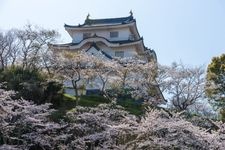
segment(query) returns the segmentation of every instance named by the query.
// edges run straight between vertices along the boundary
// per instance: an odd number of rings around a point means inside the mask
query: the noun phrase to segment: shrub
[[[47,102],[52,103],[54,107],[56,107],[60,105],[61,101],[63,98],[63,84],[58,82],[59,81],[54,81],[50,80],[52,81],[45,81],[43,85],[44,87],[44,98],[45,102]]]
[[[8,68],[1,72],[0,78],[0,82],[4,83],[4,88],[8,90],[13,90],[17,92],[16,98],[17,97],[18,98],[22,97],[25,99],[34,101],[36,104],[40,104],[44,103],[49,102],[53,103],[55,105],[59,105],[58,104],[63,92],[62,89],[62,84],[61,84],[56,81],[49,81],[47,80],[47,76],[41,72],[37,70],[24,69],[20,67],[10,67],[12,68]]]
[[[6,85],[7,89],[12,89],[17,91],[21,90],[22,84],[20,84],[26,82],[28,83],[37,82],[37,81],[41,82],[45,80],[45,76],[36,70],[23,69],[22,67],[10,67],[1,72],[0,79],[1,82],[7,82]]]
[[[69,122],[61,121],[57,123],[49,121],[48,115],[55,110],[49,109],[49,104],[40,105],[36,105],[32,103],[21,99],[13,100],[11,98],[11,93],[0,89],[0,148],[5,150],[10,149],[83,149],[133,149],[137,150],[148,149],[188,149],[221,150],[225,148],[225,129],[225,124],[218,122],[214,122],[218,128],[217,130],[210,132],[195,125],[183,118],[181,114],[175,113],[168,114],[166,111],[151,109],[147,110],[144,116],[139,119],[135,116],[128,113],[119,106],[110,104],[102,104],[97,107],[83,107],[79,106],[67,113],[66,116]]]
[[[220,117],[222,122],[225,122],[225,109],[221,109],[220,112]]]

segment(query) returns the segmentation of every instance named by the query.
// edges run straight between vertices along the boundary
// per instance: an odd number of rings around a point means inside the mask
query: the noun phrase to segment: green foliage
[[[220,119],[223,121],[221,122],[225,122],[225,109],[221,109],[220,112]]]
[[[73,96],[68,94],[63,94],[64,97],[63,98],[64,101],[68,101],[66,100],[71,101],[75,101],[77,99]]]
[[[222,54],[222,55],[218,57],[214,57],[211,62],[208,66],[207,71],[207,79],[206,90],[206,94],[212,101],[217,103],[213,103],[220,108],[223,107],[225,107],[225,54]]]
[[[111,102],[104,97],[99,95],[92,95],[86,96],[88,95],[83,95],[82,97],[81,95],[80,102],[79,100],[78,105],[89,107],[95,107],[102,103],[107,103]]]
[[[68,94],[63,94],[63,98],[60,102],[60,105],[56,107],[57,111],[53,112],[51,116],[50,117],[52,120],[57,122],[61,119],[67,120],[66,116],[65,118],[66,113],[76,107],[76,97],[73,96]],[[96,107],[100,104],[104,103],[108,103],[111,102],[102,96],[98,95],[83,95],[79,97],[80,101],[79,99],[78,105],[86,107]]]
[[[70,109],[74,108],[75,106],[76,108],[76,98],[75,97],[68,94],[63,94],[63,98],[61,102],[60,103],[60,108],[63,107],[69,110]]]
[[[107,91],[107,93],[108,93],[110,97],[115,97],[117,100],[117,104],[125,108],[125,110],[131,113],[132,114],[136,115],[140,115],[144,114],[144,107],[143,102],[141,102],[137,100],[133,99],[131,95],[132,89],[126,88],[124,89],[120,87],[118,88],[113,88]],[[151,92],[150,90],[149,92]]]
[[[0,145],[3,145],[4,143],[4,136],[1,132],[0,130]]]
[[[21,83],[27,82],[30,83],[37,81],[42,82],[40,81],[44,81],[45,77],[36,70],[23,69],[22,67],[10,67],[1,72],[0,79],[1,82],[8,82],[6,83],[7,89],[13,90],[12,89],[17,91],[21,89],[22,87]]]
[[[54,112],[53,112],[50,117],[50,119],[56,122],[58,122],[61,120],[59,119],[67,120],[67,118],[65,116],[67,112],[68,111],[76,107],[76,99],[75,97],[68,94],[63,94],[63,97],[60,102],[59,105],[58,104],[55,108],[58,110]]]
[[[55,81],[49,81],[47,80],[47,76],[37,70],[24,69],[21,67],[11,67],[2,71],[0,75],[0,82],[4,83],[4,88],[8,90],[13,90],[17,92],[17,98],[22,97],[25,99],[33,101],[38,104],[49,102],[53,103],[54,105],[58,105],[60,100],[62,96],[61,96],[63,91],[62,88],[62,84],[59,83]]]
[[[122,106],[124,107],[126,111],[130,112],[132,114],[136,115],[140,115],[144,114],[144,105],[141,103],[137,103],[137,101],[133,99],[129,98],[124,98],[122,99],[117,101],[117,104]]]
[[[50,115],[50,119],[56,122],[59,122],[61,118],[62,119],[67,120],[66,116],[65,118],[67,112],[75,108],[76,106],[76,99],[74,96],[67,94],[63,94],[63,99],[60,101],[60,105],[56,107],[57,111],[53,112],[51,116]],[[120,98],[117,102],[117,104],[124,107],[125,109],[126,110],[132,114],[137,115],[142,115],[144,112],[144,105],[141,103],[139,103],[135,100],[129,97],[123,96],[124,97],[120,97]],[[79,100],[78,104],[79,106],[88,107],[96,107],[100,104],[105,103],[110,103],[110,101],[104,97],[100,95],[83,95],[79,97]]]
[[[222,56],[214,57],[211,62],[208,66],[207,71],[207,83],[205,88],[206,94],[212,104],[218,109],[220,109],[220,118],[224,123],[225,121],[225,54],[220,55]]]
[[[22,97],[29,100],[33,100],[37,103],[40,103],[40,100],[43,99],[44,95],[41,93],[43,93],[43,89],[41,89],[41,82],[43,82],[45,78],[45,77],[36,70],[22,69],[24,68],[18,67],[10,67],[12,68],[8,68],[1,72],[0,79],[1,82],[5,82],[5,88],[8,90],[14,90],[18,92],[17,96],[20,97]]]
[[[45,81],[42,85],[44,89],[44,98],[45,102],[49,102],[53,104],[54,107],[57,106],[61,105],[60,104],[61,99],[63,99],[63,84],[56,81]]]

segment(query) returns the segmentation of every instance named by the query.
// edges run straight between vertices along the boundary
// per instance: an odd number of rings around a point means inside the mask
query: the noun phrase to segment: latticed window
[[[118,31],[112,31],[114,32],[110,32],[110,38],[114,38],[118,37],[119,34]]]
[[[83,33],[83,39],[85,39],[91,37],[92,34],[90,33]]]
[[[116,51],[115,53],[115,57],[119,57],[123,58],[124,56],[124,51]]]
[[[134,34],[130,34],[129,36],[129,40],[135,40],[135,35]]]

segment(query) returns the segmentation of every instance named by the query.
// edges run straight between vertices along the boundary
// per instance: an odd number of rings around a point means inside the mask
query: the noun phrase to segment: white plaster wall
[[[124,57],[133,57],[137,55],[138,55],[136,51],[136,47],[134,46],[126,46],[115,48],[111,48],[104,45],[101,45],[101,49],[108,54],[113,57],[115,57],[115,52],[118,51],[124,51]]]
[[[83,40],[83,33],[90,33],[88,32],[92,33],[92,35],[96,34],[97,35],[105,38],[109,40],[110,41],[124,40],[128,40],[131,33],[128,27],[127,28],[113,29],[97,30],[93,30],[77,31],[70,31],[70,32],[72,39],[73,37],[72,42],[77,43],[78,43]],[[110,38],[110,32],[115,32],[113,31],[118,31],[119,33],[118,37],[116,38]]]
[[[124,57],[133,57],[137,55],[136,51],[134,47],[122,47],[124,48],[119,48],[114,51],[114,55],[115,57],[115,52],[118,51],[124,51]]]
[[[137,55],[136,51],[134,50],[136,49],[126,49],[128,50],[124,50],[124,57],[133,57]]]
[[[128,40],[129,37],[131,33],[130,32],[129,28],[124,28],[120,29],[109,29],[104,31],[104,30],[94,32],[99,36],[104,37],[110,41],[124,40]],[[110,36],[110,32],[117,32],[119,33],[117,38],[111,38]]]
[[[74,43],[78,43],[83,40],[83,32],[81,31],[75,31],[77,32],[72,32],[72,39],[73,37],[72,42]]]
[[[105,46],[107,45],[101,44],[103,45],[99,45],[99,46],[101,49],[103,51],[112,57],[114,57],[114,53],[115,53],[113,49],[109,47]]]
[[[114,49],[112,48],[101,45],[102,46],[99,46],[100,49],[112,57],[115,57],[115,52],[118,51],[124,51],[124,57],[133,57],[138,55],[136,51],[136,47],[132,46],[123,47],[119,48],[114,48]],[[109,59],[100,52],[93,47],[90,49],[89,49],[87,53],[91,55],[93,55],[99,58],[106,60],[107,60]]]

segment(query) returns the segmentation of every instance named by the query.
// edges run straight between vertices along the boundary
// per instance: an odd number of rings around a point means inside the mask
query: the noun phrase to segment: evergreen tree
[[[207,69],[207,83],[205,88],[207,97],[209,98],[212,103],[220,109],[220,113],[224,115],[222,115],[222,119],[225,118],[225,81],[225,54],[223,54],[220,56],[212,58],[212,60]]]

